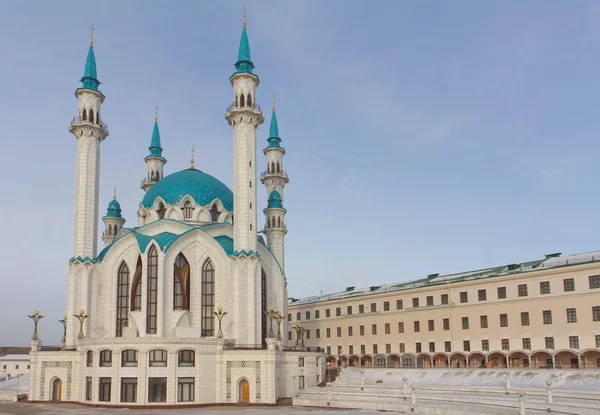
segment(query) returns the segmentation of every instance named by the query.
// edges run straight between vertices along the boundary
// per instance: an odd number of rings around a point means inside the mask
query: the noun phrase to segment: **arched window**
[[[245,99],[244,94],[241,94],[240,97],[240,107],[244,107],[245,105]]]
[[[271,218],[268,218],[267,225],[267,227],[270,227],[268,228],[272,227],[271,222]]]
[[[112,225],[109,224],[108,231],[108,235],[111,235],[112,233]]]
[[[175,259],[174,270],[174,291],[173,310],[190,310],[190,267],[184,255],[180,253]]]
[[[164,205],[161,203],[159,203],[157,211],[159,218],[162,219],[164,218],[166,213],[166,209]]]
[[[122,337],[123,327],[127,327],[128,323],[129,301],[129,270],[125,262],[123,262],[118,271],[117,294],[117,304],[116,327],[116,337]]]
[[[141,256],[138,256],[138,262],[137,260],[136,270],[133,278],[132,287],[132,291],[131,311],[137,311],[141,310],[142,292],[142,284],[141,280],[142,270],[142,265]]]
[[[271,173],[275,173],[275,164],[273,161],[271,164]]]
[[[89,114],[89,121],[93,123],[94,123],[94,113],[93,109],[90,109]]]
[[[265,350],[266,348],[267,326],[267,318],[266,314],[267,308],[267,281],[266,276],[264,270],[261,269],[261,313],[262,319],[261,323],[262,345]]]
[[[160,172],[158,171],[157,170],[156,175],[155,177],[157,181],[160,179]]]
[[[191,219],[192,219],[192,215],[193,211],[192,205],[188,200],[184,205],[184,219],[188,220]]]
[[[220,213],[218,209],[216,202],[211,208],[210,211],[211,217],[211,221],[216,222],[218,222],[218,219],[220,215]]]
[[[87,121],[87,112],[85,108],[84,108],[82,112],[82,121]]]
[[[87,351],[86,356],[86,366],[89,367],[93,367],[93,353],[90,349],[90,351]]]
[[[277,222],[277,227],[281,227],[281,217],[278,217]]]
[[[124,350],[121,354],[121,367],[137,367],[138,365],[138,355],[137,351],[132,349],[127,349],[129,350]]]
[[[148,254],[147,275],[147,306],[146,333],[153,334],[157,333],[157,325],[158,283],[158,254],[155,246],[153,245],[150,249]]]
[[[194,367],[195,365],[195,351],[191,350],[182,350],[178,352],[178,366],[181,367]]]
[[[114,235],[117,235],[118,231],[118,225],[115,224],[114,229],[113,227]]]
[[[151,173],[150,177],[151,181],[154,181],[154,171],[151,171]]]
[[[280,166],[279,161],[276,166],[277,170],[276,169],[277,173],[280,173]]]
[[[201,336],[205,337],[210,337],[214,336],[214,295],[215,271],[212,263],[210,259],[207,259],[203,266],[202,271],[202,320]]]
[[[252,97],[250,93],[248,94],[247,105],[250,107],[252,107]]]

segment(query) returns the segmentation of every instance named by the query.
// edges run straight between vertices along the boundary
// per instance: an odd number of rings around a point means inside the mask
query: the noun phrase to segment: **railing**
[[[287,230],[287,226],[285,224],[281,226],[268,226],[268,224],[265,224],[263,228],[263,232],[264,232],[270,229],[283,229]]]
[[[261,110],[260,105],[257,105],[253,103],[252,105],[247,105],[241,106],[237,105],[236,107],[235,103],[232,103],[231,105],[227,107],[226,111],[227,113],[231,111],[234,107],[237,108],[249,108],[256,109],[260,111]]]
[[[100,126],[104,129],[108,130],[108,126],[101,120],[95,123],[86,119],[81,119],[81,117],[79,116],[75,116],[76,117],[73,117],[72,125],[73,123],[82,122],[87,122],[91,124],[96,124]]]
[[[145,178],[141,180],[141,185],[145,184],[146,183],[155,183],[158,181],[155,179],[151,179]]]
[[[226,350],[263,350],[267,348],[260,344],[241,344],[225,343],[223,349]]]
[[[267,171],[263,171],[261,174],[261,177],[273,175],[279,175],[287,178],[288,176],[287,171],[283,170],[282,170],[279,172],[275,172],[268,170]]]
[[[77,346],[72,346],[63,348],[60,346],[40,346],[40,351],[78,351]]]
[[[313,352],[318,352],[320,353],[324,351],[324,349],[320,347],[303,347],[305,348],[298,347],[298,348],[291,346],[287,346],[289,347],[282,347],[281,350],[284,351],[294,351]]]

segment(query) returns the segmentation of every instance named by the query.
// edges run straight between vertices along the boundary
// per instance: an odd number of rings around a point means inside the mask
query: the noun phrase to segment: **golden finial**
[[[90,31],[90,47],[93,47],[93,35],[94,27],[92,24]]]
[[[194,147],[192,147],[191,154],[191,169],[194,169]]]
[[[156,105],[155,114],[155,123],[159,122],[158,121],[158,105]]]
[[[246,7],[244,7],[243,22],[243,30],[246,30]]]
[[[117,198],[117,187],[115,184],[114,188],[113,199],[116,200]]]
[[[273,94],[272,107],[272,111],[275,112],[276,108],[275,94],[274,96]]]

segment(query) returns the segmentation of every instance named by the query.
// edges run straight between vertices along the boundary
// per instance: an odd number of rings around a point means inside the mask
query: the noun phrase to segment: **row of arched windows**
[[[253,102],[252,100],[252,96],[249,92],[246,98],[243,93],[239,95],[239,98],[236,94],[235,99],[234,107],[238,107],[247,107],[246,106],[254,108]]]
[[[192,218],[193,213],[194,209],[191,202],[187,201],[184,205],[183,210],[183,215],[185,220],[191,220]],[[214,204],[209,211],[210,213],[211,221],[214,222],[218,222],[219,217],[221,213],[218,208],[219,207],[215,204]],[[162,218],[164,217],[164,213],[161,217]]]
[[[280,216],[276,217],[274,216],[269,219],[267,219],[267,227],[270,228],[279,228],[283,227],[283,222]]]
[[[159,171],[153,172],[155,171],[151,171],[149,179],[152,181],[156,181],[160,180],[160,173]]]
[[[89,112],[89,114],[85,108],[82,111],[81,120],[84,121],[91,121],[89,122],[100,124],[100,113],[99,111],[95,117],[94,110],[90,108]]]
[[[114,228],[110,223],[107,230],[107,234],[110,235],[117,235],[119,228],[117,224],[114,225]]]
[[[279,162],[275,163],[276,162],[271,162],[271,165],[267,164],[267,172],[270,173],[280,173],[281,171],[280,164]]]
[[[130,272],[128,267],[124,261],[119,268],[117,282],[116,337],[122,337],[123,327],[127,327],[129,310],[134,311],[141,311],[142,295],[142,283],[141,279],[142,269],[141,257],[139,255],[130,291],[129,285]],[[148,252],[147,275],[146,333],[153,334],[157,333],[158,302],[158,253],[156,247],[152,246]],[[202,298],[201,326],[202,336],[214,336],[213,316],[214,310],[214,295],[215,271],[211,260],[207,259],[202,268],[201,284]],[[174,268],[173,291],[173,310],[190,310],[191,298],[191,273],[190,266],[184,255],[180,253],[175,259]],[[130,305],[130,295],[132,300]]]

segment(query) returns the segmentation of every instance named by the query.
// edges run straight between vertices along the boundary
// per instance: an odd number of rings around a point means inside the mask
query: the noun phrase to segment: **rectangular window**
[[[518,295],[519,297],[523,297],[528,296],[528,289],[527,284],[522,284],[518,285]]]
[[[370,306],[371,312],[376,312],[376,303],[371,303]]]
[[[396,303],[396,309],[399,310],[403,309],[403,301],[401,300],[397,300]]]
[[[528,326],[530,325],[529,314],[528,312],[521,312],[521,325],[524,326]]]
[[[352,306],[347,306],[347,315],[352,315]]]
[[[353,345],[349,345],[349,354],[352,355],[353,353]],[[317,361],[318,363],[318,358]]]
[[[430,353],[434,353],[435,351],[435,342],[429,342],[429,351]]]
[[[331,346],[327,346],[326,351],[327,349],[327,355],[331,355]]]
[[[178,377],[178,386],[177,390],[178,402],[193,402],[194,400],[195,378],[191,377]]]
[[[92,377],[86,377],[86,385],[85,398],[87,401],[91,401],[92,399]]]
[[[330,316],[330,309],[326,309],[325,312],[327,318],[331,317]]]
[[[305,387],[305,377],[303,375],[299,375],[298,377],[299,381],[299,389],[304,389]]]
[[[318,339],[322,338],[321,337],[320,329],[316,329],[316,338]]]
[[[502,350],[510,350],[510,348],[509,339],[502,339],[501,342],[502,346]]]
[[[292,332],[290,331],[288,331],[288,340],[291,341],[292,339]]]
[[[288,322],[291,322],[292,320],[292,314],[290,313],[288,313],[288,317],[287,318]]]
[[[99,392],[98,401],[103,402],[110,402],[111,400],[111,378],[109,377],[102,377],[100,378],[99,379]]]
[[[413,307],[414,308],[418,308],[419,306],[419,298],[414,298],[412,299]]]
[[[507,296],[506,291],[506,287],[498,287],[497,290],[497,295],[498,299],[505,299]]]
[[[326,337],[329,338],[331,337],[331,328],[326,328]]]
[[[310,311],[306,311],[305,314],[305,318],[306,320],[310,320],[310,313],[311,315]]]
[[[569,340],[570,348],[575,349],[579,349],[579,341],[578,336],[569,336]]]
[[[361,354],[365,354],[366,352],[366,346],[364,345],[359,346],[361,347]]]
[[[178,352],[178,366],[181,367],[195,367],[195,351],[191,350],[182,350]]]
[[[451,351],[451,342],[449,341],[445,341],[445,352],[450,353]]]
[[[531,339],[529,338],[523,338],[522,341],[523,346],[523,350],[531,350]]]
[[[600,306],[594,306],[592,307],[593,317],[593,321],[600,321]]]
[[[214,322],[215,300],[215,270],[211,261],[207,260],[203,265],[202,274],[202,289],[201,302],[202,306],[201,311],[201,335],[204,337],[210,337],[214,336]]]
[[[600,335],[595,335],[595,338],[596,348],[600,348]]]
[[[301,319],[301,312],[297,312],[296,319],[298,321],[302,320]]]
[[[489,340],[485,339],[483,340],[482,341],[482,351],[489,351]]]
[[[359,314],[363,314],[364,312],[364,305],[360,304],[362,305],[359,305]]]
[[[337,337],[341,337],[342,333],[342,329],[341,327],[337,327]]]
[[[149,353],[149,366],[152,367],[166,367],[167,365],[167,351],[161,350],[151,350]]]
[[[554,349],[554,338],[552,337],[545,337],[545,345],[546,349]]]
[[[298,360],[298,367],[304,367],[305,361],[304,363],[304,359],[303,357],[299,357]]]
[[[319,319],[320,317],[320,310],[315,310],[315,319]]]
[[[418,321],[414,321],[414,332],[420,332],[420,322]]]
[[[86,364],[87,367],[93,367],[93,353],[92,351],[88,351],[87,353]],[[3,368],[6,369],[6,367]]]
[[[377,344],[373,344],[372,348],[373,352],[373,354],[377,354],[378,352],[378,346]]]
[[[306,330],[306,331],[305,333],[307,341],[309,338],[310,340],[310,330]]]
[[[138,355],[136,350],[130,350],[124,350],[121,355],[121,366],[124,367],[137,367],[138,365]]]
[[[166,402],[166,396],[167,378],[148,378],[148,402]]]
[[[465,329],[469,329],[469,318],[467,317],[462,317],[462,328]]]
[[[365,325],[360,325],[359,329],[360,333],[360,336],[364,336],[365,335],[364,326]]]
[[[434,320],[428,320],[428,327],[429,331],[433,331],[435,330],[434,325]]]
[[[508,319],[507,314],[500,314],[500,326],[503,327],[508,327]]]
[[[398,322],[398,333],[404,333],[404,322]]]
[[[372,334],[375,335],[377,334],[377,324],[372,324]]]
[[[137,378],[121,378],[121,402],[127,402],[131,403],[137,401]]]
[[[418,341],[415,345],[415,349],[417,353],[421,353],[422,352],[421,343],[419,342]]]
[[[441,304],[443,305],[447,305],[449,303],[448,298],[448,294],[442,294],[441,297]]]
[[[390,323],[385,323],[385,334],[390,334],[391,332]]]
[[[575,291],[575,283],[573,278],[563,279],[564,287],[564,291],[566,292],[571,291]]]
[[[543,324],[552,324],[552,311],[550,310],[544,310],[543,313]]]
[[[570,323],[575,323],[577,322],[576,309],[574,308],[568,308],[567,311],[567,322]]]
[[[405,353],[405,344],[403,343],[399,343],[399,353]]]
[[[391,353],[391,344],[386,344],[386,353]]]
[[[390,305],[389,301],[385,301],[383,304],[383,310],[385,311],[389,311],[390,309]]]
[[[336,310],[336,316],[339,316],[337,317],[341,316],[341,307],[337,307]]]
[[[483,328],[488,328],[488,320],[487,315],[483,315],[481,316],[480,317],[480,327]]]
[[[432,306],[434,305],[434,301],[433,296],[427,296],[426,298],[426,302],[427,306]]]
[[[450,330],[450,323],[448,318],[444,318],[443,321],[443,330],[448,331],[446,330]]]
[[[155,246],[152,246],[148,254],[147,275],[148,286],[147,289],[147,310],[146,329],[146,333],[151,334],[157,334],[157,325],[158,281],[158,255]]]
[[[593,276],[589,276],[589,288],[591,289],[595,289],[600,288],[600,275],[595,275]]]
[[[470,352],[470,341],[468,340],[464,340],[463,343],[463,351],[468,352]]]
[[[112,351],[108,350],[104,350],[100,352],[100,361],[99,366],[102,367],[111,367],[112,365]]]
[[[551,293],[550,282],[548,281],[543,281],[545,282],[540,282],[540,294],[549,294]]]
[[[487,296],[486,289],[482,289],[478,290],[478,300],[481,301],[485,301],[487,300]]]
[[[468,301],[468,293],[466,292],[460,292],[460,303],[467,303]]]
[[[348,336],[351,337],[353,336],[353,328],[352,326],[348,326]]]

